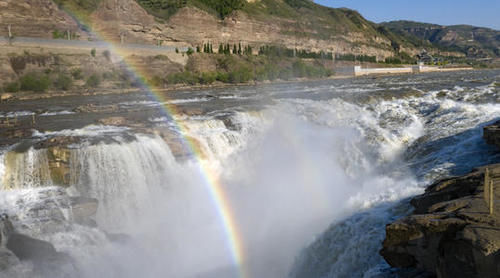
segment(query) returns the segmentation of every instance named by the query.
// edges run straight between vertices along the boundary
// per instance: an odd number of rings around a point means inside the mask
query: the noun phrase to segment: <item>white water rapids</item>
[[[51,242],[57,250],[72,255],[74,268],[68,272],[56,270],[48,276],[36,272],[36,268],[28,262],[16,262],[0,271],[0,277],[86,277],[238,277],[240,269],[246,277],[379,277],[389,268],[378,254],[384,235],[384,226],[391,220],[408,212],[408,206],[400,201],[423,191],[425,185],[437,178],[490,162],[494,150],[481,141],[481,125],[500,117],[497,88],[493,84],[476,87],[452,87],[446,91],[428,90],[396,98],[376,97],[370,100],[356,101],[336,97],[327,99],[300,97],[281,98],[261,111],[240,111],[231,113],[231,128],[222,120],[211,116],[179,118],[188,128],[188,135],[198,141],[204,154],[202,159],[177,160],[166,142],[158,136],[135,134],[134,140],[124,139],[114,127],[94,126],[85,129],[60,131],[57,135],[84,134],[113,137],[113,142],[73,146],[70,152],[70,186],[66,189],[55,185],[50,177],[47,151],[31,149],[16,155],[8,154],[6,149],[0,156],[0,209],[13,216],[14,225],[19,232]],[[220,177],[222,189],[226,192],[242,246],[243,267],[235,267],[226,230],[209,191],[202,168]],[[95,197],[99,203],[95,227],[75,224],[68,203],[70,196]],[[349,92],[377,91],[370,83],[341,87],[331,86],[329,90]],[[111,240],[108,234],[126,234],[125,240]],[[394,82],[390,86],[409,86]],[[36,136],[55,136],[54,132]]]

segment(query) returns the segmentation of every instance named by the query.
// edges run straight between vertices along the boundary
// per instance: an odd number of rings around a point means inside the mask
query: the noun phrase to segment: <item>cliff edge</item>
[[[494,182],[494,200],[500,199],[500,163],[479,168],[464,176],[451,178],[439,181],[431,185],[423,195],[414,198],[411,202],[415,209],[414,213],[386,226],[386,236],[380,253],[391,266],[399,268],[415,268],[427,271],[430,275],[442,278],[455,277],[478,277],[487,278],[500,277],[500,205],[493,206],[493,214],[489,214],[489,208],[484,197],[485,170],[489,169],[489,175]],[[484,138],[488,143],[495,144],[500,147],[500,121],[484,128]]]

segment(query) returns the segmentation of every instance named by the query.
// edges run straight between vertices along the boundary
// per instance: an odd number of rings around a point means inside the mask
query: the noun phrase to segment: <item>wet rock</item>
[[[483,132],[483,137],[488,144],[496,145],[496,146],[500,147],[500,121],[499,121],[495,123],[484,127]]]
[[[99,105],[91,104],[88,104],[77,107],[74,112],[83,113],[110,113],[119,111],[119,106],[117,105]]]
[[[123,244],[130,243],[132,240],[133,239],[129,236],[125,234],[113,233],[106,233],[106,237],[111,241],[117,243]]]
[[[194,155],[196,155],[201,158],[206,158],[207,156],[203,149],[201,143],[193,137],[185,136],[183,138],[178,134],[168,129],[157,128],[153,130],[153,133],[161,137],[167,144],[173,155],[178,159],[186,159]]]
[[[14,255],[22,261],[29,261],[33,263],[35,273],[39,273],[43,277],[73,277],[76,272],[73,260],[69,255],[57,251],[51,243],[21,234],[15,233],[10,236],[6,246]]]
[[[72,197],[70,204],[73,217],[73,221],[79,224],[84,225],[96,227],[95,217],[98,207],[98,200],[94,198],[80,197]]]
[[[11,234],[7,242],[6,247],[14,253],[19,259],[24,260],[40,261],[41,260],[52,259],[60,256],[60,253],[57,252],[53,245],[48,242],[32,238],[28,236],[21,234],[13,233],[15,234]]]
[[[14,96],[12,94],[8,93],[2,93],[4,94],[0,94],[0,102],[6,101],[13,98]]]
[[[79,143],[82,139],[82,138],[75,136],[55,136],[57,137],[52,137],[48,139],[40,141],[35,143],[34,146],[37,149],[47,148],[54,147],[60,147],[58,148],[69,146],[67,145],[75,144]]]
[[[17,258],[13,252],[7,249],[0,246],[0,271],[3,271],[7,269],[20,263],[19,259]]]
[[[401,268],[416,268],[433,274],[443,278],[457,277],[486,278],[500,277],[500,232],[500,207],[496,206],[493,215],[489,215],[489,211],[483,197],[484,193],[484,176],[485,168],[480,168],[465,176],[443,180],[430,186],[423,195],[413,199],[411,203],[415,208],[415,212],[411,215],[396,221],[386,226],[386,236],[380,253],[391,266]],[[487,166],[492,173],[500,173],[500,164]],[[496,200],[500,195],[500,188],[496,187],[494,192]]]
[[[139,122],[134,121],[121,116],[117,116],[115,117],[111,117],[100,119],[96,122],[99,124],[103,125],[122,126],[134,128],[137,128],[140,133],[140,128],[144,127],[144,124]]]
[[[126,118],[122,117],[108,117],[110,118],[106,118],[98,120],[98,123],[101,124],[106,125],[123,126],[128,124],[129,122]]]
[[[71,151],[63,146],[61,147],[51,147],[47,149],[47,154],[50,174],[52,181],[54,184],[67,187],[70,186],[70,157]]]

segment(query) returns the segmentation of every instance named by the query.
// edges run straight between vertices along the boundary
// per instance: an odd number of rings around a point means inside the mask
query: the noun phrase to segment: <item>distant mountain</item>
[[[439,25],[408,21],[393,21],[379,24],[396,34],[403,36],[416,38],[432,44],[442,49],[461,52],[472,58],[485,58],[500,57],[500,31],[487,28],[464,25],[445,26]]]

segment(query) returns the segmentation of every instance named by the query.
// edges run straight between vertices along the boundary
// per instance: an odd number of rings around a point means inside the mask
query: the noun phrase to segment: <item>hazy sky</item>
[[[370,20],[378,23],[379,22],[403,19],[446,25],[465,24],[488,27],[500,30],[500,0],[316,0],[314,1],[325,6],[338,7],[345,7],[357,10],[365,17]]]

